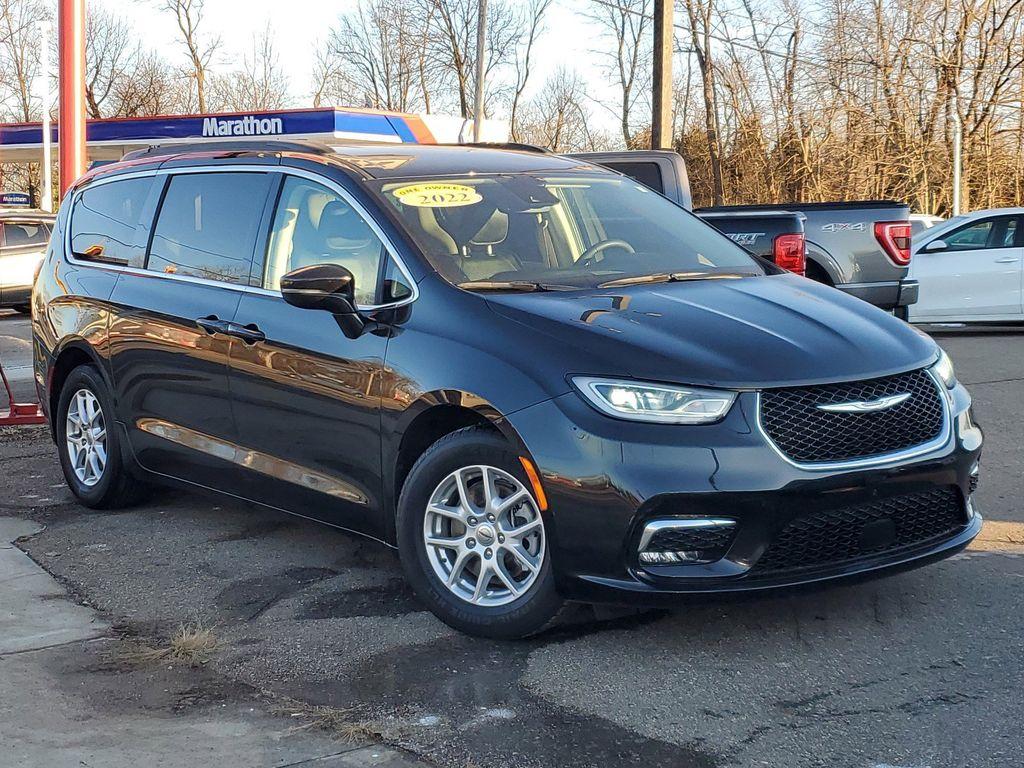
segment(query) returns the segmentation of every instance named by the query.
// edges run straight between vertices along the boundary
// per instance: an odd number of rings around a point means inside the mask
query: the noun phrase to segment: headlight
[[[723,418],[735,400],[736,394],[732,392],[619,380],[584,377],[575,377],[571,380],[584,398],[601,412],[614,417],[630,420],[672,424],[707,424]]]
[[[938,360],[932,365],[932,370],[948,389],[953,389],[956,384],[956,378],[952,362],[948,355],[945,351],[940,349],[940,354]]]

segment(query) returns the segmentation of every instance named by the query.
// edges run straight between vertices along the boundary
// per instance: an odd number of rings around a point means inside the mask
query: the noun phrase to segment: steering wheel
[[[635,249],[627,242],[621,239],[607,239],[596,243],[585,250],[581,255],[577,262],[577,266],[588,267],[600,261],[599,257],[607,248],[617,247],[622,249],[631,254],[636,254]]]

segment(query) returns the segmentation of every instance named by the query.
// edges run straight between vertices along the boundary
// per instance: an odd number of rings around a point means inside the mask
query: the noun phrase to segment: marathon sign
[[[31,198],[28,193],[10,191],[0,192],[0,206],[13,207],[31,207]]]
[[[279,135],[284,134],[282,118],[278,117],[260,117],[252,115],[247,115],[238,119],[222,119],[215,117],[207,117],[203,119],[202,132],[202,137],[252,136]]]

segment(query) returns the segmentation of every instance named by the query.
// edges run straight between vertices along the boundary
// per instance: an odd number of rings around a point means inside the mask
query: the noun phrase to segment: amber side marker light
[[[519,459],[531,483],[535,498],[536,498],[540,511],[547,511],[548,507],[548,502],[537,472],[533,464],[528,458],[520,456]]]

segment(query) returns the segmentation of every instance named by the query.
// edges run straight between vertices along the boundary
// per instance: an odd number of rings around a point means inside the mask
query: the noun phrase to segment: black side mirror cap
[[[347,268],[336,264],[317,264],[296,269],[282,276],[280,283],[281,294],[286,302],[298,308],[327,311],[334,315],[346,336],[353,338],[361,333],[365,324],[355,305],[355,278]]]

